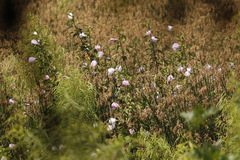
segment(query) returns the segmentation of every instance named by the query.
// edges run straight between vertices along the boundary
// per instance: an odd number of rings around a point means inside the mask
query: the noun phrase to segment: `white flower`
[[[79,34],[80,38],[86,37],[85,32],[84,34],[83,32]]]
[[[36,30],[33,34],[36,35],[37,35],[37,34]]]
[[[38,44],[38,41],[34,39],[31,41],[31,44],[36,45]]]
[[[97,61],[93,60],[91,63],[91,66],[95,67],[97,65]]]
[[[9,99],[9,104],[14,104],[16,101],[12,99]]]
[[[208,71],[212,70],[212,66],[211,65],[207,65],[206,68],[207,72]]]
[[[174,51],[178,51],[180,46],[179,45],[178,43],[174,43],[172,47]]]
[[[109,68],[108,71],[108,75],[109,75],[113,74],[115,70],[113,69],[115,68]]]
[[[175,78],[171,75],[170,74],[167,78],[167,80],[168,82],[173,80]]]
[[[188,67],[187,69],[187,73],[188,71],[190,73],[192,69],[190,68],[192,67]]]
[[[151,35],[151,30],[150,30],[146,32],[146,35]]]
[[[109,122],[112,126],[113,130],[115,127],[116,123],[116,119],[115,118],[111,118],[110,117]]]
[[[176,70],[179,72],[183,72],[184,67],[183,69],[183,67],[180,67]]]
[[[181,86],[180,85],[176,85],[175,88],[178,90]]]
[[[97,50],[99,50],[101,48],[100,45],[96,45],[95,48]]]
[[[152,36],[151,38],[152,42],[158,42],[156,41],[159,39],[155,38],[155,36]]]
[[[15,144],[9,144],[9,148],[14,149],[16,147]]]
[[[173,27],[174,26],[170,26],[169,24],[168,29],[168,31],[171,31]]]
[[[1,160],[7,160],[7,159],[4,155],[3,157],[2,155]]]
[[[188,71],[187,71],[183,74],[187,77],[191,76],[190,75],[190,72]]]
[[[68,16],[69,19],[73,19],[73,14],[71,13],[69,13]]]
[[[218,68],[218,72],[221,72],[223,70],[220,68]]]
[[[98,56],[100,59],[103,55],[103,52],[101,51],[98,52]]]
[[[122,66],[118,66],[120,67],[116,67],[116,71],[122,71]]]
[[[114,126],[112,125],[108,125],[107,130],[110,131],[114,129]]]
[[[230,69],[231,67],[234,68],[235,68],[235,66],[233,62],[230,62],[229,65]]]

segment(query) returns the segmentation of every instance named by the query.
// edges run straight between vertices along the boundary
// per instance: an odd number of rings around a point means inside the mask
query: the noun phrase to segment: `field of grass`
[[[225,159],[240,159],[239,111],[240,103],[240,64],[239,42],[240,38],[239,15],[240,3],[236,0],[218,0],[214,1],[202,0],[154,0],[150,1],[138,0],[91,0],[87,1],[79,0],[56,0],[28,1],[23,0],[24,8],[18,18],[18,26],[1,28],[0,69],[0,152],[1,160],[10,159],[18,160],[33,159],[58,159],[62,160],[83,159],[179,159],[187,160],[196,159],[212,160]]]

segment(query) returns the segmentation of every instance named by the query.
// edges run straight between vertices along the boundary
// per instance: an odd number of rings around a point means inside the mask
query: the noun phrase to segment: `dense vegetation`
[[[98,20],[103,22],[100,15],[116,7],[115,14],[120,14],[132,7],[141,1],[120,1],[101,8],[102,13],[97,14],[98,6],[108,1],[99,2],[91,1],[84,3],[75,9],[69,10],[76,2],[59,0],[53,11],[57,18],[49,24],[46,18],[28,12],[18,32],[19,41],[8,44],[3,39],[2,44],[0,62],[0,116],[0,156],[4,159],[101,159],[204,159],[240,159],[239,127],[240,88],[239,77],[239,36],[237,31],[230,33],[223,31],[209,35],[202,26],[185,33],[178,30],[179,24],[171,26],[163,23],[160,28],[151,21],[138,24],[142,28],[130,34],[122,23],[117,23],[110,26],[99,28],[99,23],[95,21],[90,25],[82,21],[84,15],[78,15],[76,11],[92,4],[96,10],[86,15],[99,15]],[[164,12],[151,14],[163,17],[161,21],[167,21],[167,16],[174,17],[172,23],[188,22],[187,8],[177,16],[167,10],[162,9],[169,7],[166,1],[159,6]],[[216,3],[192,1],[179,1],[180,6],[207,4],[215,7]],[[213,14],[214,18],[225,22],[229,17],[221,18],[216,6]],[[153,1],[147,7],[153,8],[157,1]],[[66,22],[65,27],[56,25],[62,22]],[[233,8],[230,18],[237,13]],[[142,15],[141,11],[133,14]],[[171,7],[176,7],[174,2]],[[203,35],[206,36],[203,42]]]

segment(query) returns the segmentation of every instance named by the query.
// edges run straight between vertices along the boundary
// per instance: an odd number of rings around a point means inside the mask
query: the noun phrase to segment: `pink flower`
[[[79,34],[80,38],[86,37],[85,32],[84,34],[83,32]]]
[[[68,16],[69,19],[73,19],[73,14],[71,13],[69,13]]]
[[[146,35],[151,35],[151,30],[150,30],[146,32]]]
[[[114,108],[118,108],[119,106],[117,103],[113,102],[111,106]]]
[[[116,71],[122,71],[122,66],[118,66],[120,67],[116,67]]]
[[[223,70],[220,68],[218,68],[218,72],[221,72]]]
[[[174,51],[178,51],[180,46],[179,45],[178,43],[174,43],[172,47]]]
[[[28,107],[31,105],[29,103],[25,103],[25,106]]]
[[[101,51],[98,52],[98,56],[100,59],[103,55],[103,52]]]
[[[16,147],[15,144],[9,144],[9,148],[14,149]]]
[[[184,67],[183,69],[183,67],[180,67],[176,70],[179,72],[183,72]]]
[[[30,63],[35,62],[36,58],[32,57],[29,57],[29,61]]]
[[[129,81],[125,80],[121,83],[125,86],[129,85]]]
[[[158,42],[156,41],[159,39],[155,38],[155,36],[152,36],[151,38],[152,42]]]
[[[208,71],[212,70],[212,66],[211,65],[207,65],[206,68],[207,72]]]
[[[189,77],[190,76],[190,72],[188,71],[187,70],[184,74],[184,76]]]
[[[12,99],[9,99],[9,104],[14,104],[16,101]]]
[[[168,31],[171,31],[173,27],[169,25],[168,27]]]
[[[45,79],[47,80],[51,78],[50,77],[49,75],[45,75]]]
[[[111,38],[110,37],[110,41],[115,42],[116,40],[117,39]]]
[[[95,67],[97,65],[97,61],[93,60],[91,63],[91,66]]]
[[[167,78],[167,80],[168,82],[173,80],[175,78],[171,75],[170,74]]]
[[[135,130],[134,132],[134,129],[129,129],[129,133],[132,134],[134,134]]]
[[[176,85],[175,88],[178,90],[181,86],[180,85]]]
[[[31,44],[36,45],[38,44],[38,41],[34,39],[31,41]]]
[[[95,48],[96,50],[100,50],[98,49],[102,48],[98,45],[96,45]]]
[[[113,74],[115,70],[113,69],[115,68],[109,68],[108,71],[108,75],[109,75]]]

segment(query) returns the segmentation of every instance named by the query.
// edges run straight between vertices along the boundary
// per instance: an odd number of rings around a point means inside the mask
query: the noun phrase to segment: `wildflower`
[[[181,86],[180,85],[176,85],[175,88],[178,90]]]
[[[152,36],[151,38],[152,42],[158,42],[156,41],[159,39],[155,38],[155,36]]]
[[[3,157],[2,155],[1,160],[7,160],[7,159],[4,155]]]
[[[187,73],[188,71],[190,73],[192,69],[190,68],[192,67],[188,67],[187,69]]]
[[[113,69],[115,68],[109,68],[108,71],[108,75],[109,75],[113,74],[115,70]]]
[[[116,67],[116,71],[122,71],[122,66],[118,66],[120,67]]]
[[[115,42],[116,40],[117,39],[111,38],[110,37],[110,41]]]
[[[108,125],[107,130],[110,131],[114,129],[114,127],[112,125]]]
[[[119,106],[117,103],[113,102],[111,106],[114,108],[118,108]]]
[[[230,62],[229,65],[230,68],[235,68],[235,66],[233,62]]]
[[[151,82],[150,86],[152,87],[156,87],[156,84],[152,82]]]
[[[103,55],[103,52],[101,51],[98,52],[98,56],[100,59]]]
[[[170,74],[167,78],[167,80],[168,82],[173,80],[175,78],[171,75]]]
[[[33,34],[36,35],[37,35],[37,34],[36,30]]]
[[[32,57],[29,57],[29,61],[30,63],[35,62],[36,58]]]
[[[93,60],[91,63],[91,66],[95,67],[97,65],[97,61]]]
[[[172,47],[172,48],[174,51],[178,51],[180,46],[179,45],[178,43],[174,43]]]
[[[9,148],[14,149],[16,147],[15,144],[9,144]]]
[[[69,19],[73,19],[73,14],[71,13],[69,13],[68,16]]]
[[[190,75],[190,72],[188,71],[187,71],[183,74],[187,77],[191,76]]]
[[[174,26],[170,26],[169,24],[168,29],[168,31],[171,31],[173,27]]]
[[[46,91],[44,90],[41,92],[44,94],[46,94]]]
[[[116,120],[115,118],[111,118],[110,117],[109,122],[112,126],[114,128],[115,128]]]
[[[183,72],[184,67],[183,69],[183,67],[180,67],[176,70],[179,72]]]
[[[50,77],[49,75],[45,75],[45,79],[47,80],[51,78]]]
[[[129,129],[129,133],[132,134],[135,132],[134,129]]]
[[[81,67],[86,68],[87,67],[87,63],[83,63],[83,66]]]
[[[40,43],[40,40],[36,41],[39,43]]]
[[[31,44],[36,45],[38,44],[38,41],[34,39],[31,41]]]
[[[85,32],[84,34],[83,32],[79,34],[80,38],[86,37]]]
[[[143,69],[145,68],[141,67],[139,68],[139,72],[141,72],[145,70]]]
[[[92,72],[92,75],[96,75],[97,72]]]
[[[207,72],[208,71],[212,70],[212,66],[211,65],[207,65],[206,68]]]
[[[9,104],[14,104],[16,101],[12,99],[9,99]]]
[[[98,45],[96,45],[95,48],[96,50],[100,50],[98,49],[102,48]]]
[[[129,85],[129,81],[125,80],[121,83],[125,86]]]
[[[151,30],[150,30],[146,32],[146,35],[151,35]]]
[[[52,150],[54,151],[58,149],[57,148],[56,146],[52,146]]]
[[[220,68],[218,68],[218,72],[221,72],[223,70]]]
[[[63,149],[64,146],[62,144],[59,146],[59,150]]]
[[[31,105],[29,103],[25,103],[25,106],[28,107]]]
[[[23,115],[27,114],[25,113],[27,112],[23,112]]]

